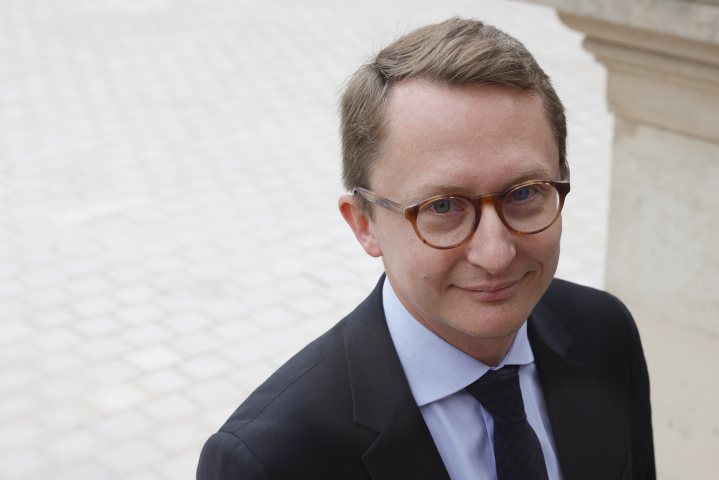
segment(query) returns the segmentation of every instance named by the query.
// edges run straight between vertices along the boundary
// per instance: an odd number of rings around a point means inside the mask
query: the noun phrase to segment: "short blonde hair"
[[[539,96],[547,120],[558,145],[560,167],[563,175],[566,163],[566,119],[563,106],[547,76],[521,42],[492,26],[476,20],[461,19],[455,17],[440,23],[421,27],[401,37],[383,49],[368,63],[359,68],[349,79],[340,100],[343,171],[342,176],[344,187],[351,193],[358,187],[371,189],[370,180],[372,166],[380,156],[382,144],[387,134],[386,111],[391,88],[399,81],[419,78],[449,86],[459,86],[469,84],[498,84],[516,87]],[[358,195],[359,205],[365,214],[372,215],[371,204]]]

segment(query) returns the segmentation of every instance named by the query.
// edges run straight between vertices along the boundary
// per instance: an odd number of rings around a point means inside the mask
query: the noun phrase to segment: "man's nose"
[[[494,276],[505,272],[516,256],[515,236],[508,230],[501,220],[493,204],[487,203],[482,205],[479,225],[469,242],[467,255],[470,263],[482,268]]]

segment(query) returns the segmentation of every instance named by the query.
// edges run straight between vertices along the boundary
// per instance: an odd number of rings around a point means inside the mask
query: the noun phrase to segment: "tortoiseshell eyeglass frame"
[[[514,185],[501,193],[472,197],[460,194],[442,195],[437,195],[412,205],[405,207],[378,195],[372,191],[359,187],[354,190],[353,194],[359,194],[369,201],[403,216],[410,221],[418,238],[428,246],[436,249],[445,250],[458,247],[470,240],[478,227],[481,215],[481,208],[486,203],[492,202],[501,221],[510,232],[517,235],[530,235],[539,233],[549,228],[554,224],[561,214],[566,196],[570,192],[569,169],[565,162],[564,172],[566,180],[562,181],[538,180],[531,180]],[[427,204],[442,198],[459,198],[467,200],[475,209],[475,217],[473,226],[466,238],[456,244],[448,246],[439,246],[429,243],[421,234],[417,225],[417,217],[421,209]],[[534,184],[547,184],[553,186],[559,194],[560,202],[555,217],[543,228],[529,232],[518,231],[511,226],[504,217],[502,206],[505,199],[513,190]]]

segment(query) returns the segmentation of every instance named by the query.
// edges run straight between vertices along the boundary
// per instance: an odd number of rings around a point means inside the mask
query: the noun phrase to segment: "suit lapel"
[[[384,280],[384,274],[372,294],[351,314],[345,336],[345,345],[353,402],[353,414],[355,422],[378,432],[378,438],[365,454],[362,459],[372,478],[376,480],[409,478],[416,479],[450,479],[428,429],[412,395],[389,332],[384,314],[381,291]]]
[[[381,433],[376,441],[362,458],[365,466],[374,480],[421,479],[441,480],[450,478],[422,416],[411,394],[406,397]]]
[[[606,479],[602,444],[603,440],[599,419],[601,408],[592,392],[593,374],[587,366],[571,361],[568,354],[572,341],[571,335],[550,311],[540,301],[528,319],[528,337],[532,347],[560,464],[565,480],[584,479]]]

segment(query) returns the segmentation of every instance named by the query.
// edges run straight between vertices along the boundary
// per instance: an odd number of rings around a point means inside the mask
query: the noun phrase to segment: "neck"
[[[508,352],[516,335],[516,332],[504,337],[489,339],[480,339],[440,322],[429,323],[420,315],[416,315],[410,311],[415,319],[431,331],[455,347],[486,365],[492,367],[496,366],[504,359]]]

